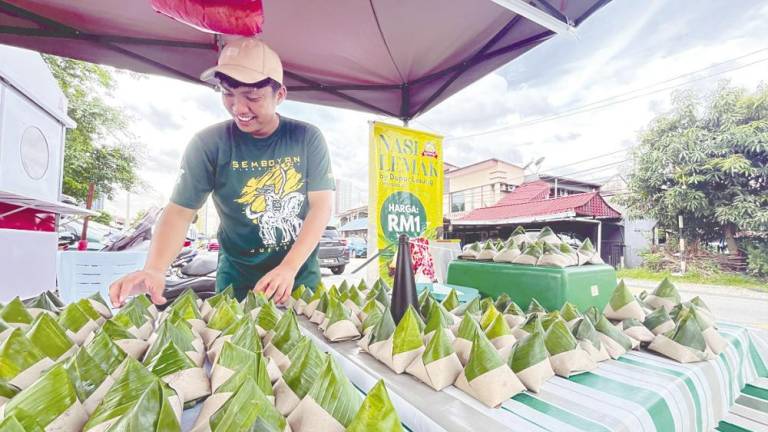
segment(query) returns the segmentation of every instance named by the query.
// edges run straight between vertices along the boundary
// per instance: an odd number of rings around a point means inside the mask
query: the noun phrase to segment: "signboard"
[[[369,249],[381,251],[378,266],[380,275],[391,282],[388,271],[396,253],[398,236],[406,233],[411,239],[436,239],[437,231],[443,225],[443,171],[442,136],[379,122],[371,122],[370,127],[369,168]]]

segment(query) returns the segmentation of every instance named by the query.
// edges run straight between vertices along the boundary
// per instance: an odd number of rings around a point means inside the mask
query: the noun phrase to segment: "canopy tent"
[[[407,120],[425,112],[453,94],[553,36],[554,32],[490,0],[336,0],[330,1],[264,0],[265,25],[261,37],[281,55],[291,100],[365,111]],[[153,73],[196,82],[201,72],[216,62],[220,39],[154,12],[148,0],[0,0],[0,43],[145,73]],[[497,3],[537,8],[536,13],[566,24],[578,25],[610,0],[530,0],[530,5],[519,0],[501,0]]]

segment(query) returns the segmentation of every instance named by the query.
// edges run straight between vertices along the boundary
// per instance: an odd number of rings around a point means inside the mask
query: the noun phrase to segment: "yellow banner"
[[[397,247],[398,236],[405,233],[411,238],[420,238],[435,239],[439,228],[443,226],[443,185],[444,179],[442,145],[443,137],[435,134],[378,122],[372,122],[370,127],[369,170],[369,229],[375,227],[375,239],[378,250],[382,251],[379,261],[379,274],[391,282],[390,270]]]

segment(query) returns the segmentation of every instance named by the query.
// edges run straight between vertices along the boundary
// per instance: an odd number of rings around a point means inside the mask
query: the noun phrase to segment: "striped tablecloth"
[[[362,390],[371,388],[379,377],[384,377],[395,405],[404,422],[412,431],[495,431],[512,430],[565,432],[570,431],[709,431],[715,428],[725,431],[768,430],[768,342],[763,333],[726,323],[719,323],[719,330],[729,343],[728,349],[713,361],[682,364],[647,351],[633,351],[616,360],[603,361],[596,370],[566,379],[555,377],[547,381],[539,394],[525,392],[514,397],[497,409],[489,409],[455,387],[436,392],[409,375],[396,375],[367,354],[358,352],[354,342],[328,344],[313,325],[302,319],[302,326],[322,348],[334,354],[352,381]]]

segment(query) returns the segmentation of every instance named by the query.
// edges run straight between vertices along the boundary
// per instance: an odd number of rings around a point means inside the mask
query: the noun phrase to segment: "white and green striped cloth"
[[[719,323],[719,330],[729,343],[728,348],[713,361],[683,364],[648,351],[633,351],[616,360],[601,362],[596,370],[566,379],[558,377],[550,378],[538,394],[527,392],[518,395],[506,402],[498,409],[490,409],[454,387],[450,387],[440,392],[451,397],[453,409],[461,407],[464,421],[454,427],[446,426],[438,407],[447,404],[442,398],[434,410],[424,408],[422,422],[415,421],[412,411],[401,418],[415,431],[450,430],[481,430],[470,427],[473,421],[501,426],[497,429],[484,427],[482,431],[499,430],[553,431],[632,431],[710,431],[716,428],[723,431],[768,430],[768,343],[763,335],[753,330],[726,323]],[[380,373],[385,378],[391,393],[397,393],[404,379],[412,379],[411,388],[423,385],[410,377],[383,372],[364,361],[350,359],[342,364],[351,379],[363,388],[369,388]],[[393,397],[393,402],[400,413],[399,403],[407,403],[407,411],[420,404],[413,401],[412,391],[403,391]],[[350,357],[340,343],[326,346],[329,351],[343,351],[342,357]]]

